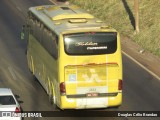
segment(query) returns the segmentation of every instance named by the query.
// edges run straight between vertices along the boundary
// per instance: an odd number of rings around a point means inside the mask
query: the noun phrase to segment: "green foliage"
[[[116,29],[123,35],[129,37],[145,49],[155,54],[156,55],[160,56],[160,11],[159,13],[160,0],[140,0],[139,3],[140,26],[140,33],[136,34],[134,34],[134,0],[69,0],[70,2],[79,6],[86,10],[90,13],[99,18]]]

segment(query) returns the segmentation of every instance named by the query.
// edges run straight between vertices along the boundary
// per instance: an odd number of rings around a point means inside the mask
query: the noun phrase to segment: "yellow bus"
[[[27,51],[27,58],[29,69],[38,80],[46,91],[49,96],[50,101],[55,106],[57,106],[61,109],[81,109],[100,108],[104,108],[116,106],[120,106],[122,103],[122,62],[120,40],[120,36],[118,32],[114,29],[106,25],[100,20],[96,18],[92,15],[86,12],[77,6],[73,5],[64,6],[50,5],[45,5],[43,6],[37,6],[29,8],[27,21],[27,25],[23,26],[22,38],[26,38],[28,42]]]

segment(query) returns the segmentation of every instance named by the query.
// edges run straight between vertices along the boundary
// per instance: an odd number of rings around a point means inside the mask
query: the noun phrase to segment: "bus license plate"
[[[87,97],[97,97],[98,95],[98,93],[87,93]]]

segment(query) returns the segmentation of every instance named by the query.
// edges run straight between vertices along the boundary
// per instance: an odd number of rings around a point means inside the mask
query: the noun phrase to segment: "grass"
[[[116,29],[124,36],[128,37],[137,43],[144,49],[160,57],[160,11],[159,13],[160,0],[140,0],[139,2],[139,6],[140,26],[140,32],[137,34],[135,34],[135,29],[134,6],[134,0],[70,0],[68,1],[79,6],[103,21],[109,25],[110,25]]]

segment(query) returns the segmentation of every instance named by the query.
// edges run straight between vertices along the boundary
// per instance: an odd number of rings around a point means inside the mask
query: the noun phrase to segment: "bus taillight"
[[[60,83],[60,93],[64,95],[66,93],[65,82],[61,82],[63,83]]]
[[[118,90],[122,90],[123,85],[123,81],[121,80],[119,80],[118,86]]]

